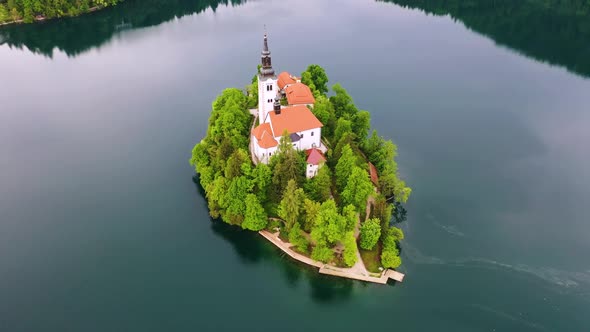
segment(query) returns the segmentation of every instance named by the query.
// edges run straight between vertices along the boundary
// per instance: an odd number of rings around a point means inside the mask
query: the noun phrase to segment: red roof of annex
[[[309,87],[303,83],[297,82],[286,87],[285,90],[286,97],[289,105],[311,104],[315,104],[315,99]]]
[[[315,148],[307,150],[306,151],[307,159],[307,163],[310,164],[314,165],[318,165],[321,163],[326,161],[326,160],[322,153],[319,149]]]
[[[272,129],[275,137],[280,137],[286,129],[289,134],[323,127],[322,123],[314,115],[306,106],[292,106],[282,108],[279,115],[274,111],[268,113],[268,115],[272,124]]]
[[[295,84],[297,81],[287,72],[283,72],[278,75],[278,79],[277,83],[280,90],[284,89],[286,85]]]

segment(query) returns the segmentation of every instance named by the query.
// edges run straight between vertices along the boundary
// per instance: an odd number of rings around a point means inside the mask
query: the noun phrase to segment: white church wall
[[[276,78],[272,78],[262,79],[259,74],[258,81],[258,89],[259,103],[258,107],[259,111],[259,119],[260,123],[264,123],[268,112],[273,111],[273,103],[278,91],[278,87]]]
[[[313,128],[315,129],[305,130],[307,131],[298,132],[299,136],[303,136],[298,143],[299,143],[299,147],[301,150],[305,150],[310,149],[314,147],[320,147],[321,139],[321,128]]]

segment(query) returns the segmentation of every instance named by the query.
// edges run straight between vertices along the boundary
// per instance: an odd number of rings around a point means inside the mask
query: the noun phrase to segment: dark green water
[[[590,85],[588,16],[562,8],[540,8],[534,0],[517,7],[511,2],[470,1],[470,8],[457,7],[454,2],[416,1],[412,10],[402,7],[407,1],[378,2],[368,1],[258,1],[232,6],[204,1],[149,1],[149,9],[132,1],[117,8],[71,20],[0,30],[0,180],[0,331],[271,331],[359,330],[440,331],[589,331],[590,298]],[[399,145],[401,172],[414,191],[407,208],[402,271],[408,276],[403,284],[380,286],[328,278],[290,261],[256,235],[211,222],[187,161],[192,147],[205,134],[211,101],[225,87],[247,85],[259,60],[263,24],[267,25],[276,69],[299,72],[312,62],[324,66],[333,83],[341,81],[361,108],[371,111],[373,126]]]

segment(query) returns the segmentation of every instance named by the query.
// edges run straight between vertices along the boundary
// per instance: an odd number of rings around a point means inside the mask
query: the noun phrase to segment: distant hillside
[[[566,67],[570,71],[590,78],[590,49],[588,41],[590,41],[590,0],[469,0],[377,0],[384,2],[393,3],[404,7],[421,10],[428,14],[439,15],[449,15],[454,19],[462,22],[466,27],[518,52],[541,61]]]
[[[124,0],[115,7],[109,8],[84,16],[60,20],[54,20],[37,24],[17,25],[0,28],[0,44],[6,44],[11,47],[26,48],[33,52],[52,57],[54,49],[58,49],[70,56],[75,56],[94,47],[97,47],[109,41],[114,35],[122,30],[154,26],[173,19],[201,12],[210,8],[214,11],[220,6],[236,6],[242,4],[246,0]]]
[[[37,20],[42,20],[61,17],[71,17],[97,10],[109,6],[114,5],[124,0],[0,0],[0,23],[9,23],[13,22],[24,23],[31,23]]]

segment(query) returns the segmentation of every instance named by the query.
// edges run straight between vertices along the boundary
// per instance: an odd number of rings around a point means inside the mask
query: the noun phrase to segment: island
[[[268,38],[265,33],[259,70],[245,90],[231,88],[224,90],[213,103],[206,137],[193,148],[190,164],[195,167],[198,181],[204,190],[211,217],[247,230],[258,232],[290,256],[308,265],[318,267],[321,273],[371,282],[386,283],[389,278],[401,281],[404,275],[393,270],[401,265],[399,242],[405,237],[402,230],[390,223],[395,209],[408,200],[411,190],[399,176],[396,160],[397,148],[393,142],[382,137],[374,130],[370,133],[370,113],[356,107],[351,97],[340,84],[334,84],[328,97],[328,78],[324,69],[318,65],[310,65],[299,77],[283,72],[275,74],[268,45]]]
[[[62,0],[58,1],[52,0],[0,0],[0,26],[19,23],[31,23],[48,19],[64,17],[71,17],[95,11],[121,2],[123,0]]]

